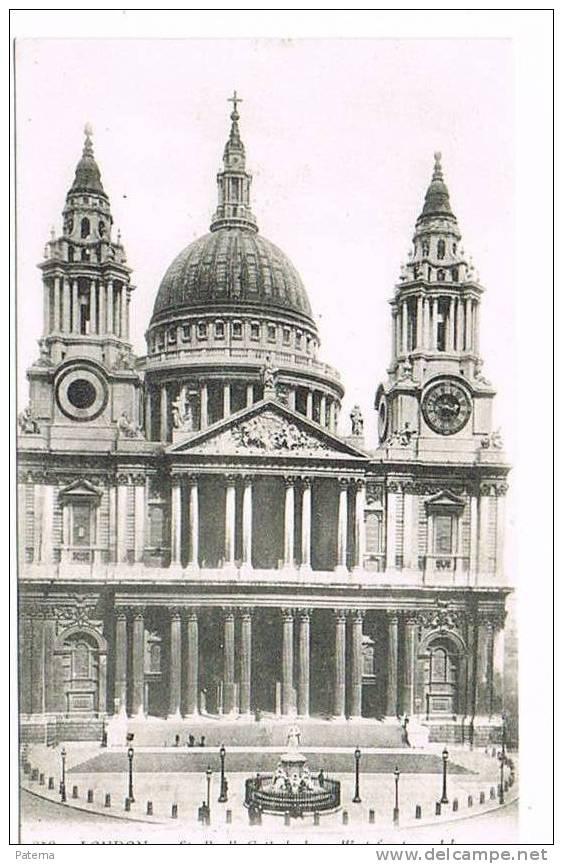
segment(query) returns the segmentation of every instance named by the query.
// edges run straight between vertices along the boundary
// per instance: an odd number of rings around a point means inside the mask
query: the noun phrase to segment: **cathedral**
[[[94,154],[90,127],[63,210],[62,232],[51,234],[40,267],[43,289],[43,326],[38,357],[27,372],[31,399],[18,418],[19,703],[22,740],[99,739],[114,727],[141,730],[157,717],[164,724],[287,719],[324,720],[328,729],[361,720],[374,729],[395,726],[403,714],[427,731],[430,741],[489,741],[498,731],[503,713],[505,605],[510,591],[503,572],[503,527],[508,465],[491,415],[495,391],[484,375],[479,343],[482,287],[466,254],[437,153],[408,256],[389,302],[392,349],[387,375],[375,392],[379,444],[365,441],[361,409],[355,406],[347,423],[339,416],[345,387],[338,372],[320,358],[320,336],[304,284],[284,252],[260,234],[251,203],[251,185],[235,93],[229,134],[217,180],[218,200],[208,233],[182,250],[164,273],[146,331],[146,355],[135,356],[129,338],[135,291],[120,234],[113,229],[111,207]]]

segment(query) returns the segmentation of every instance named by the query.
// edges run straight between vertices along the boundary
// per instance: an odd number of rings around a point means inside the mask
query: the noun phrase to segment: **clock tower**
[[[412,247],[390,303],[392,311],[392,353],[387,382],[378,388],[375,403],[378,419],[380,445],[415,452],[418,457],[441,459],[446,451],[470,455],[476,450],[498,445],[498,437],[492,436],[491,411],[494,391],[483,375],[479,346],[479,314],[483,290],[470,260],[464,252],[457,220],[451,208],[448,190],[443,177],[440,153],[436,153],[432,178],[426,193],[422,211],[416,222]]]
[[[86,125],[83,152],[76,168],[74,180],[67,194],[63,214],[62,234],[58,238],[53,230],[40,265],[43,283],[43,335],[39,341],[40,355],[28,371],[30,398],[35,420],[52,449],[76,448],[78,441],[94,439],[98,448],[109,449],[117,436],[119,424],[134,434],[141,417],[141,382],[129,341],[129,313],[131,294],[130,271],[119,233],[113,238],[113,222],[109,199],[103,187],[99,167],[94,157],[91,126]]]

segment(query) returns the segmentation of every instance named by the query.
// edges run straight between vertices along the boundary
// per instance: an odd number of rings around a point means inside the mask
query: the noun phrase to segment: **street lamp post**
[[[60,788],[61,802],[65,803],[67,799],[66,792],[66,751],[64,746],[61,751],[61,779]]]
[[[395,800],[393,814],[393,823],[398,825],[399,821],[399,786],[400,772],[398,766],[396,766],[394,771],[395,787]]]
[[[443,770],[442,779],[442,795],[440,801],[441,804],[448,804],[447,789],[447,765],[449,756],[447,748],[444,748],[442,755]]]
[[[226,750],[224,745],[222,744],[220,748],[219,752],[221,763],[220,793],[218,800],[218,802],[223,803],[228,801],[227,793],[227,786],[225,776],[225,760]]]
[[[499,755],[500,769],[499,803],[499,804],[504,805],[504,768],[506,757],[506,716],[503,712],[502,717],[502,727],[501,750]]]
[[[128,797],[131,803],[135,802],[133,787],[133,765],[134,749],[131,747],[129,747],[127,752],[128,760]]]
[[[210,805],[210,789],[211,785],[212,771],[211,766],[208,765],[206,770],[207,786],[207,807],[209,811]]]
[[[361,803],[360,791],[359,782],[359,771],[361,752],[358,746],[354,751],[355,763],[355,793],[353,799],[353,803]]]

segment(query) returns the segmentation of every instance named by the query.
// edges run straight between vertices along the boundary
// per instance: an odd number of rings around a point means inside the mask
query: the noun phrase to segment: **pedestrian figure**
[[[181,735],[177,734],[175,736],[175,746],[178,747],[179,747],[180,743],[180,736]]]
[[[405,715],[402,723],[403,731],[403,742],[409,747],[411,746],[408,735],[408,730],[409,716]]]
[[[205,747],[205,737],[203,734],[201,737],[199,746],[201,747]]]
[[[318,781],[320,786],[322,787],[324,786],[325,778],[323,769],[322,768],[319,772],[318,777]]]
[[[194,747],[195,745],[195,739],[194,735],[190,733],[188,737],[188,747]]]

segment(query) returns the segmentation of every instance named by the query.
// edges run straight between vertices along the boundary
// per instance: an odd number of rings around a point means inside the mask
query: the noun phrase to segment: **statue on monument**
[[[126,411],[123,411],[118,420],[117,425],[119,437],[130,439],[137,439],[143,437],[140,429],[130,419]]]
[[[264,399],[275,399],[277,395],[277,378],[278,370],[274,367],[271,359],[271,355],[268,354],[266,358],[265,364],[262,370],[262,380],[264,388]]]
[[[28,405],[18,416],[18,426],[21,434],[40,434],[40,429],[37,420],[30,405]]]
[[[364,422],[362,413],[359,405],[354,405],[350,415],[351,425],[351,432],[352,436],[359,437],[363,435],[364,426]]]

